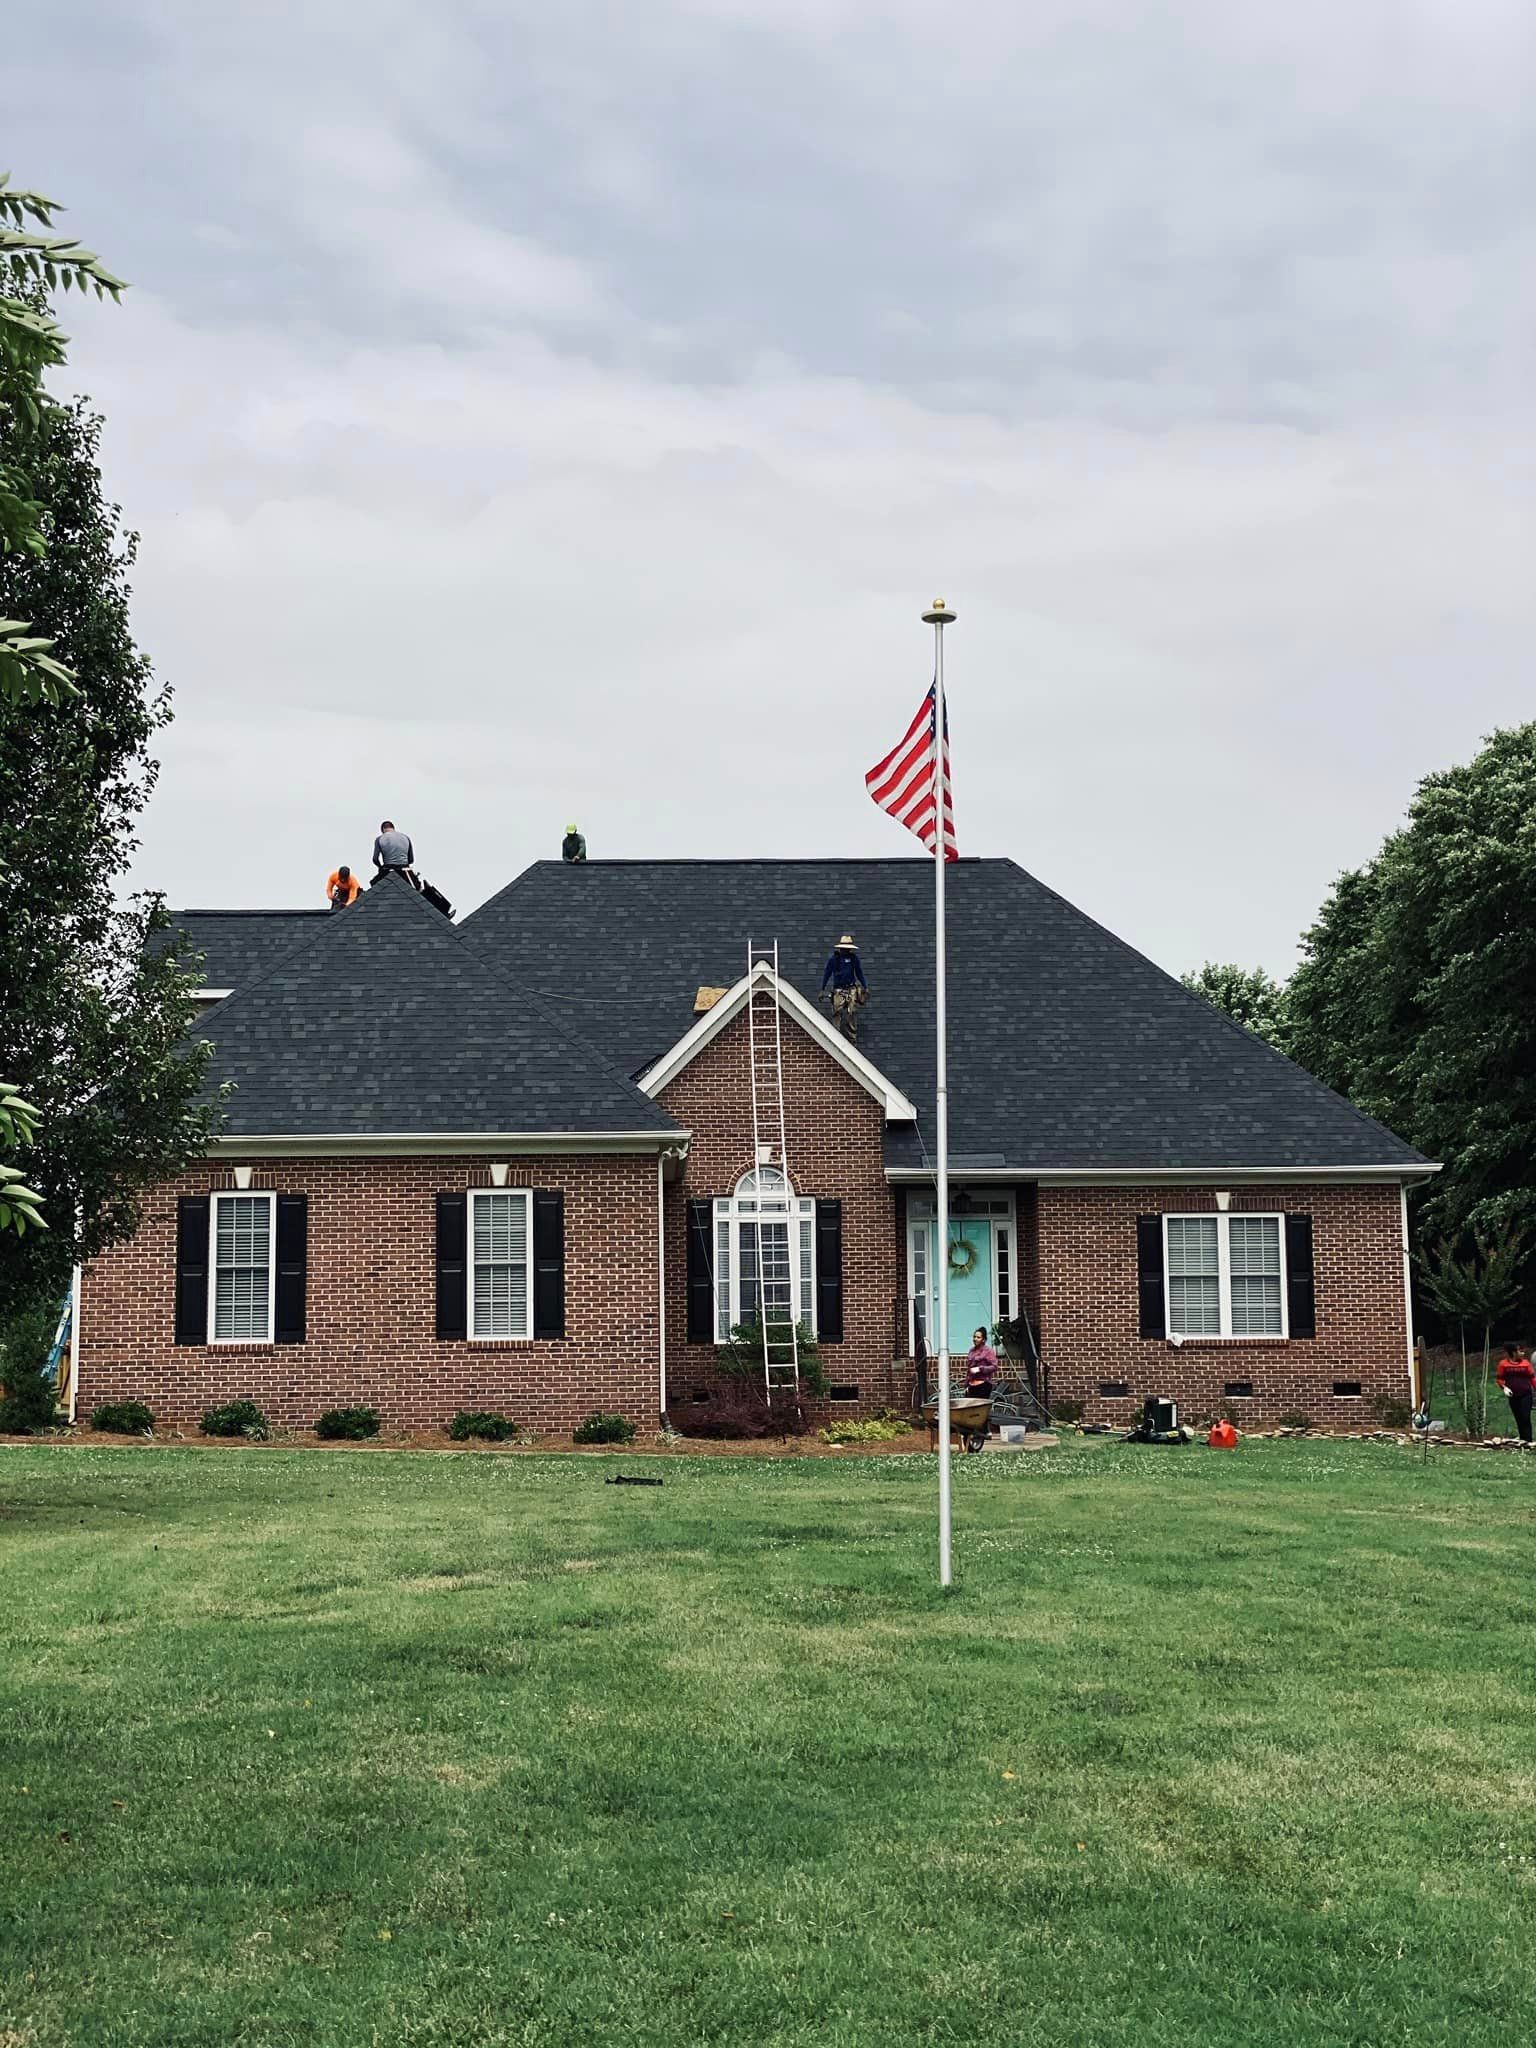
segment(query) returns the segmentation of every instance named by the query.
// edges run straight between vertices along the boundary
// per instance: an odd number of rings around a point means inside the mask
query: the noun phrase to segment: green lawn
[[[1536,1458],[1287,1440],[1222,1454],[1075,1443],[1057,1452],[956,1462],[957,1596],[934,1590],[932,1459],[631,1460],[663,1489],[605,1486],[624,1459],[14,1447],[0,1449],[0,2048],[147,2048],[159,2044],[874,2044],[1468,2044],[1523,2041],[1536,2029]]]

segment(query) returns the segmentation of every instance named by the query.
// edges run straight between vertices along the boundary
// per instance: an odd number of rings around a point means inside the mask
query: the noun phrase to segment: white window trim
[[[952,1195],[950,1217],[952,1225],[955,1221],[988,1221],[992,1227],[992,1273],[995,1298],[997,1265],[996,1237],[999,1227],[1007,1231],[1009,1240],[1009,1293],[1007,1320],[1015,1320],[1019,1314],[1020,1251],[1016,1196],[1012,1189],[1002,1192],[966,1189],[962,1185],[953,1194],[966,1197],[967,1207],[958,1211]],[[916,1334],[917,1257],[916,1248],[918,1232],[929,1232],[936,1219],[936,1201],[932,1198],[912,1197],[907,1206],[906,1280],[908,1351],[915,1350]],[[950,1332],[952,1352],[956,1332]],[[964,1333],[968,1347],[970,1331]]]
[[[1166,1212],[1162,1218],[1164,1300],[1167,1334],[1189,1344],[1271,1344],[1289,1341],[1288,1288],[1285,1219],[1283,1212],[1235,1210],[1219,1212]],[[1281,1328],[1277,1333],[1234,1334],[1231,1325],[1231,1281],[1229,1224],[1233,1220],[1271,1220],[1277,1223]],[[1215,1221],[1217,1230],[1220,1333],[1177,1331],[1173,1322],[1169,1262],[1168,1225],[1173,1220]]]
[[[275,1342],[275,1295],[277,1264],[275,1209],[276,1191],[243,1189],[214,1191],[210,1203],[209,1223],[207,1341],[210,1346],[270,1345]],[[236,1337],[220,1338],[215,1335],[218,1279],[217,1244],[219,1204],[233,1200],[249,1201],[263,1198],[268,1206],[268,1274],[266,1334],[260,1337]]]
[[[534,1293],[534,1260],[531,1189],[490,1189],[469,1189],[470,1200],[467,1221],[466,1245],[467,1334],[470,1342],[484,1344],[531,1344],[533,1340]],[[526,1326],[522,1333],[496,1333],[476,1334],[476,1306],[475,1283],[477,1264],[475,1256],[475,1207],[478,1202],[492,1196],[515,1196],[521,1198],[525,1210]]]
[[[797,1326],[803,1321],[819,1336],[816,1313],[818,1268],[815,1199],[798,1196],[787,1176],[783,1196],[788,1206],[781,1216],[770,1214],[768,1221],[784,1220],[792,1226],[790,1237],[790,1274],[792,1306]],[[727,1292],[728,1329],[741,1324],[741,1279],[740,1224],[763,1222],[759,1196],[740,1195],[740,1181],[729,1197],[716,1198],[713,1204],[711,1258],[715,1276],[713,1289],[715,1342],[720,1344],[721,1292],[719,1273],[719,1227],[723,1220],[728,1226],[730,1247]],[[800,1252],[800,1227],[807,1220],[810,1224],[810,1301],[804,1301]],[[754,1205],[750,1211],[742,1209],[744,1200]],[[759,1302],[761,1298],[761,1267],[759,1255]]]

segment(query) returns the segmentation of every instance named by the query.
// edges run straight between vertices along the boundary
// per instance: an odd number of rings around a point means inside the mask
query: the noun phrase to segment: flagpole
[[[945,699],[943,657],[943,627],[956,616],[939,598],[922,617],[935,628],[935,657],[933,767],[935,887],[937,1221],[936,1225],[939,1502],[939,1567],[941,1588],[952,1585],[951,1508],[951,1417],[947,1270],[949,1225],[946,947],[945,924]]]

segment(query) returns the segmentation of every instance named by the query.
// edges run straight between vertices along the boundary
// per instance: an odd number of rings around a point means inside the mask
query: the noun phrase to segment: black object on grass
[[[659,1487],[664,1484],[662,1477],[629,1476],[611,1476],[604,1482],[609,1485]]]

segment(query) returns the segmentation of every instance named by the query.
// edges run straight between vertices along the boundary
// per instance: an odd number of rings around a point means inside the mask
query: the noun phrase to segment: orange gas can
[[[1207,1439],[1209,1447],[1227,1450],[1235,1449],[1238,1444],[1238,1435],[1233,1425],[1228,1420],[1220,1420],[1213,1425]]]

